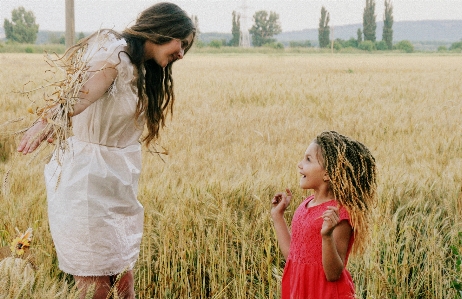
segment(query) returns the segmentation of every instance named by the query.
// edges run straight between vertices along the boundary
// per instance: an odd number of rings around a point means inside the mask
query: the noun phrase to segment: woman
[[[93,298],[106,298],[116,279],[115,288],[120,298],[135,298],[133,268],[138,257],[143,228],[143,208],[137,199],[137,188],[141,165],[141,146],[139,141],[146,123],[148,133],[141,138],[147,145],[158,137],[160,129],[164,126],[166,115],[171,109],[175,99],[173,90],[172,63],[182,58],[192,45],[196,30],[192,21],[182,9],[172,3],[159,3],[143,11],[138,18],[135,25],[125,30],[120,34],[111,30],[98,31],[69,50],[66,54],[68,58],[84,50],[83,58],[87,63],[86,80],[79,92],[78,100],[72,107],[73,136],[69,138],[63,156],[56,153],[45,168],[45,174],[50,228],[57,254],[60,270],[73,275],[84,299],[88,289],[95,287]],[[50,140],[46,119],[54,119],[53,114],[59,113],[57,107],[49,110],[48,115],[37,122],[25,133],[17,149],[24,154],[33,152],[44,139]]]

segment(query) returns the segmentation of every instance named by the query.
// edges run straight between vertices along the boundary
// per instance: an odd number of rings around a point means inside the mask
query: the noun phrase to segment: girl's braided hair
[[[365,145],[346,136],[344,136],[334,131],[324,132],[317,136],[314,142],[320,146],[322,157],[321,161],[330,178],[330,187],[336,199],[341,205],[345,207],[349,214],[354,233],[355,240],[353,248],[353,253],[358,253],[363,252],[368,238],[371,208],[375,201],[376,191],[377,187],[376,180],[376,168],[375,159]]]

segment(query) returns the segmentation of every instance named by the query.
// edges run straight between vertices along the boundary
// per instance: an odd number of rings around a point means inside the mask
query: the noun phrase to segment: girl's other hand
[[[282,192],[276,193],[274,197],[272,199],[272,204],[271,215],[273,218],[278,216],[282,216],[287,208],[291,200],[292,196],[290,189],[286,189],[286,192]]]
[[[331,236],[334,230],[334,229],[338,224],[340,219],[339,214],[339,208],[335,206],[328,206],[326,210],[323,213],[321,217],[323,218],[323,222],[321,230],[321,235],[324,236]]]
[[[52,142],[53,140],[50,133],[45,133],[44,130],[48,124],[44,121],[40,120],[27,130],[24,134],[16,151],[23,153],[25,155],[34,151],[40,144],[43,140],[48,139],[48,142]]]

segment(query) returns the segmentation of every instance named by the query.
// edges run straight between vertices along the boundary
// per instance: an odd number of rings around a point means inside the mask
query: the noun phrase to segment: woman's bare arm
[[[103,96],[108,90],[117,76],[117,71],[114,65],[103,62],[100,62],[90,67],[87,73],[88,75],[88,80],[82,87],[79,94],[79,101],[74,106],[72,116],[78,115],[93,103]],[[17,151],[26,154],[33,152],[40,144],[43,141],[50,136],[51,132],[43,132],[47,125],[46,120],[39,120],[25,132],[17,148]],[[49,110],[52,115],[53,112],[53,108]]]

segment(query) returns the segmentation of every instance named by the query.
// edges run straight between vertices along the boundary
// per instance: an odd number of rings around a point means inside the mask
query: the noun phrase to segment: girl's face
[[[305,153],[304,157],[298,164],[299,171],[302,176],[300,180],[300,187],[304,189],[318,189],[325,184],[328,184],[328,175],[326,171],[322,165],[322,161],[317,160],[322,158],[319,145],[313,142],[308,147]]]
[[[145,54],[144,55],[145,60],[153,59],[160,67],[164,68],[170,63],[183,58],[185,49],[192,43],[193,37],[192,32],[186,39],[182,40],[177,39],[173,39],[167,43],[162,45],[156,44],[151,41],[147,40],[145,43],[144,50]]]

